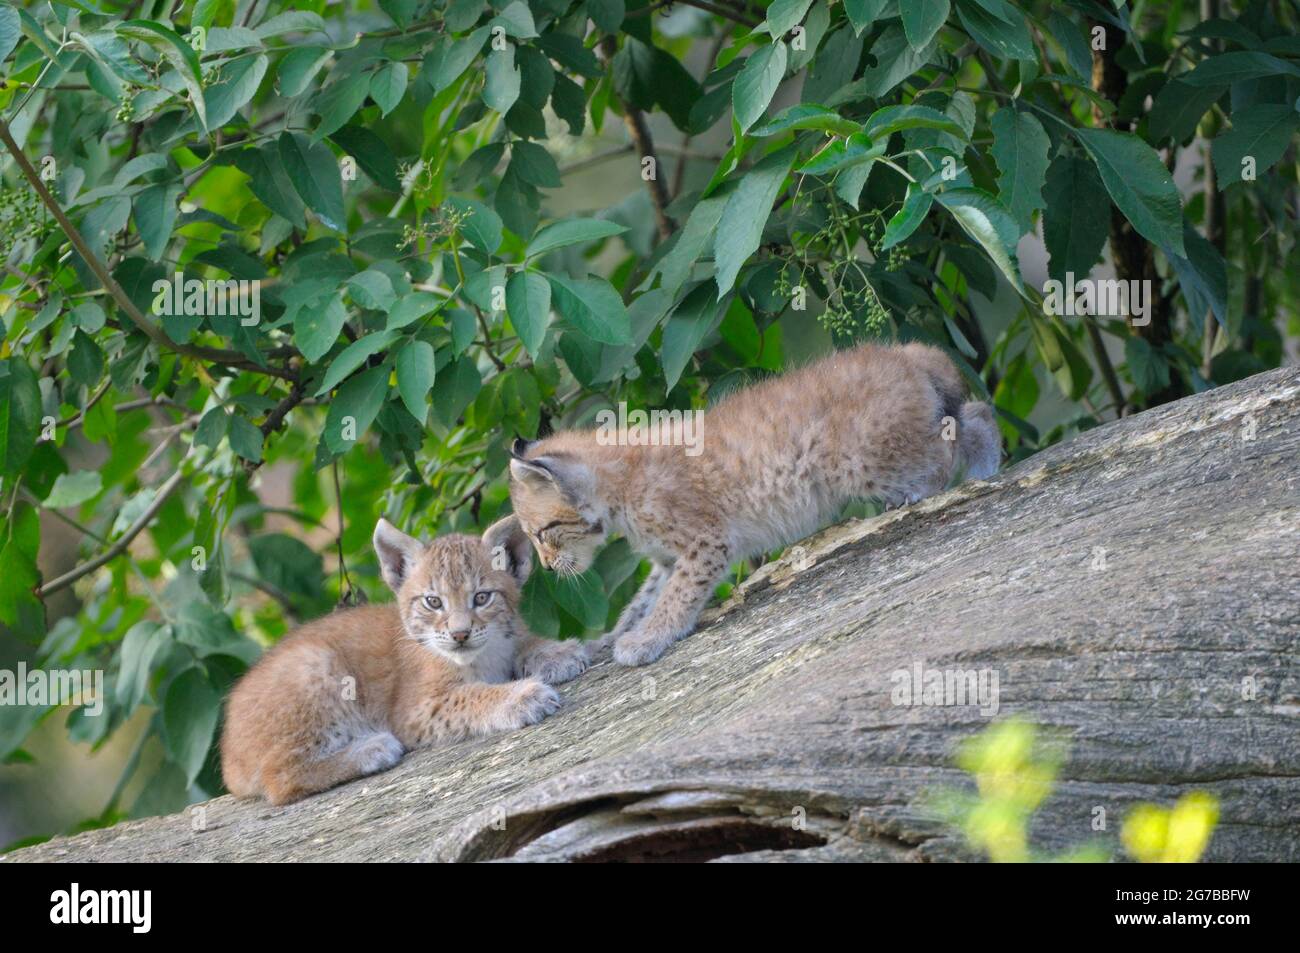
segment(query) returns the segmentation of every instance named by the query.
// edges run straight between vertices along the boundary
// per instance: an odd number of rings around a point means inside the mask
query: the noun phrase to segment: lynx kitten
[[[517,612],[519,589],[531,569],[530,545],[512,516],[490,527],[482,538],[459,535],[441,537],[425,547],[381,518],[373,536],[383,575],[398,602],[341,611],[301,627],[272,648],[235,687],[229,699],[221,746],[224,781],[231,792],[242,797],[263,794],[273,804],[286,803],[357,777],[391,768],[408,749],[518,728],[538,722],[559,707],[559,695],[548,685],[576,677],[588,664],[581,644],[556,642],[527,635]]]
[[[716,584],[731,562],[785,545],[816,531],[853,499],[874,497],[891,506],[914,502],[944,488],[959,469],[979,480],[992,475],[1000,464],[1001,442],[989,405],[963,399],[967,389],[955,366],[941,350],[915,343],[901,346],[863,345],[730,395],[703,413],[702,452],[691,456],[669,439],[650,446],[627,446],[628,441],[598,440],[594,432],[565,431],[530,444],[516,440],[511,462],[512,507],[546,567],[573,573],[586,571],[607,534],[620,533],[654,564],[651,573],[612,631],[593,646],[614,642],[614,659],[629,666],[653,662],[676,640],[690,633]]]

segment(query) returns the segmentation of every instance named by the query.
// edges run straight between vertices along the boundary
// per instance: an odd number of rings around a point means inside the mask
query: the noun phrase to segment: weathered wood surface
[[[1168,803],[1192,788],[1207,789],[1221,800],[1222,816],[1207,859],[1300,861],[1300,368],[1285,368],[1094,430],[998,475],[878,518],[835,526],[755,576],[715,620],[649,668],[630,670],[605,661],[565,688],[566,708],[541,725],[503,737],[410,756],[394,770],[282,809],[224,797],[205,804],[205,830],[194,830],[191,813],[125,824],[17,852],[4,860],[539,860],[673,858],[788,861],[961,859],[960,840],[925,811],[924,796],[940,787],[969,785],[950,760],[955,744],[990,723],[975,707],[898,707],[891,702],[892,673],[919,662],[927,669],[993,669],[1000,675],[1000,709],[1065,731],[1072,748],[1058,787],[1035,820],[1035,846],[1052,851],[1092,839],[1094,808],[1105,807],[1111,840],[1125,810],[1140,799]],[[1259,686],[1253,701],[1242,696],[1248,676]],[[806,831],[795,831],[790,817],[806,812]]]

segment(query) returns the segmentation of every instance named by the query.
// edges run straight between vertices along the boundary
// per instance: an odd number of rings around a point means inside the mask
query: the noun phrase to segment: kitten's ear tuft
[[[388,586],[396,594],[424,550],[419,541],[400,531],[385,519],[380,517],[373,535],[373,544],[380,563],[381,573]]]
[[[529,461],[516,456],[510,459],[510,471],[512,478],[522,483],[537,484],[556,483],[554,475],[546,465],[541,460]]]
[[[493,569],[508,571],[522,587],[532,570],[532,547],[516,516],[510,515],[498,521],[486,530],[482,538],[484,544],[489,552]]]

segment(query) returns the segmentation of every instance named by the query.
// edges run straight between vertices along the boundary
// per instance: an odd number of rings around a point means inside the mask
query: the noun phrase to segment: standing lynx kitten
[[[1000,464],[1001,442],[989,405],[964,399],[967,389],[953,364],[940,350],[916,343],[899,346],[863,345],[730,395],[703,413],[702,453],[687,455],[670,432],[655,446],[627,446],[628,440],[599,440],[596,432],[565,431],[530,444],[517,440],[510,460],[513,508],[546,567],[562,572],[585,572],[608,533],[623,533],[634,550],[652,559],[653,570],[612,631],[594,646],[614,642],[614,659],[629,666],[653,662],[676,640],[688,634],[730,562],[791,543],[817,530],[854,499],[876,497],[889,506],[915,502],[945,487],[961,465],[973,479],[990,477]]]
[[[283,804],[351,779],[393,767],[408,749],[524,727],[539,721],[559,707],[559,696],[549,684],[573,678],[587,666],[581,644],[555,642],[528,635],[517,613],[519,590],[531,568],[529,544],[512,516],[491,526],[481,539],[457,534],[440,538],[425,547],[381,518],[373,535],[384,578],[397,597],[397,603],[344,610],[303,626],[280,641],[236,685],[229,699],[221,747],[224,780],[229,791],[242,797],[263,794],[272,804]]]

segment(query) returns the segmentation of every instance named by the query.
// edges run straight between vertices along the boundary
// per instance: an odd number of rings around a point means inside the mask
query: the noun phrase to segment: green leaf
[[[797,154],[797,146],[791,145],[760,160],[740,181],[728,198],[717,227],[714,247],[717,272],[718,298],[730,291],[743,264],[760,246],[763,232],[774,203]]]
[[[771,44],[760,49],[749,57],[733,85],[733,106],[735,117],[741,131],[746,131],[762,117],[772,99],[784,76],[787,60],[787,49],[784,41],[776,40]]]
[[[357,164],[378,186],[392,192],[399,192],[402,188],[399,173],[398,163],[389,146],[372,131],[357,125],[347,125],[330,134],[329,138],[355,159]]]
[[[614,222],[598,219],[565,219],[545,226],[536,233],[530,242],[525,253],[525,258],[533,258],[563,247],[602,239],[625,233],[628,228]]]
[[[160,261],[172,236],[172,231],[178,212],[178,203],[183,187],[178,183],[152,185],[139,192],[133,199],[133,212],[137,229],[143,242],[146,254],[152,261]]]
[[[370,91],[370,79],[365,73],[355,73],[339,80],[322,90],[315,100],[313,110],[321,119],[313,134],[313,141],[318,142],[348,123],[361,107]]]
[[[44,607],[34,591],[41,581],[37,560],[40,547],[41,527],[40,517],[35,508],[19,501],[14,506],[0,546],[0,564],[4,571],[0,573],[0,623],[8,627],[18,635],[38,638],[44,634]]]
[[[487,254],[494,254],[500,246],[504,236],[504,225],[499,215],[493,210],[477,200],[461,197],[449,197],[446,201],[446,205],[465,216],[458,230],[472,245]]]
[[[102,489],[102,477],[98,471],[76,471],[71,473],[60,474],[56,479],[52,488],[43,501],[42,506],[49,509],[58,509],[80,505],[98,495]]]
[[[401,101],[406,91],[408,79],[408,66],[402,61],[390,61],[375,72],[371,78],[369,89],[370,96],[380,107],[382,116],[387,116]]]
[[[889,249],[907,239],[921,224],[933,204],[934,196],[915,183],[911,183],[903,206],[888,222],[881,247],[882,251]]]
[[[936,109],[922,105],[894,105],[877,109],[866,122],[863,130],[868,137],[873,140],[885,138],[897,131],[918,128],[929,128],[947,132],[964,140],[968,138],[967,131],[952,117]]]
[[[1027,112],[1006,105],[993,115],[990,124],[994,137],[991,153],[998,167],[999,198],[1019,223],[1022,234],[1031,230],[1034,211],[1044,207],[1042,192],[1049,163],[1050,140],[1039,121]]]
[[[271,210],[300,230],[306,229],[305,207],[288,176],[278,148],[272,144],[267,144],[255,149],[248,149],[238,152],[235,158],[236,168],[249,177],[248,188]]]
[[[661,287],[675,295],[678,289],[690,278],[692,270],[701,256],[713,247],[718,224],[728,200],[728,195],[720,192],[699,201],[691,212],[684,227],[675,235],[672,247],[654,267],[641,287],[642,291],[651,285],[656,275],[661,278]]]
[[[1013,7],[1002,3],[1002,7],[1010,9],[1010,17],[995,16],[986,9],[991,3],[975,3],[970,0],[957,0],[958,17],[964,30],[981,46],[998,59],[1013,59],[1037,61],[1037,54],[1024,17]]]
[[[1148,118],[1148,127],[1151,139],[1157,143],[1168,136],[1180,144],[1193,136],[1202,117],[1224,93],[1224,86],[1192,86],[1179,79],[1174,79],[1164,85],[1155,97]]]
[[[397,301],[390,276],[378,268],[372,267],[353,276],[347,280],[346,285],[349,294],[353,301],[361,307],[372,310],[388,310]]]
[[[397,300],[389,312],[385,329],[391,331],[403,328],[440,308],[446,300],[432,293],[417,291],[406,295]]]
[[[398,352],[395,361],[398,393],[403,403],[414,418],[423,424],[428,416],[428,395],[435,382],[436,367],[435,352],[428,342],[418,339],[409,340]]]
[[[1103,182],[1112,199],[1138,232],[1152,242],[1181,256],[1185,255],[1182,234],[1182,210],[1180,197],[1171,175],[1153,148],[1133,134],[1100,129],[1074,128],[1073,132],[1096,163]]]
[[[1283,156],[1300,126],[1300,113],[1290,104],[1257,103],[1233,111],[1231,128],[1217,136],[1212,142],[1212,153],[1219,189],[1243,180],[1244,161],[1248,158],[1253,159],[1255,176],[1263,174]]]
[[[836,171],[873,161],[884,154],[887,144],[887,138],[873,142],[865,133],[856,133],[843,140],[836,140],[828,144],[797,169],[798,173],[825,176]]]
[[[168,688],[163,702],[162,717],[163,736],[168,756],[185,774],[187,783],[192,785],[200,773],[215,737],[221,705],[221,697],[201,667],[191,666],[174,678]]]
[[[877,19],[887,5],[888,0],[844,0],[844,7],[849,19],[853,26],[855,32],[858,36]]]
[[[794,129],[800,130],[812,129],[845,136],[864,131],[862,125],[856,121],[842,117],[835,111],[816,104],[798,104],[784,110],[772,119],[751,129],[749,134],[758,137],[767,137]]]
[[[520,97],[521,73],[515,62],[515,50],[513,44],[507,44],[506,49],[493,51],[487,56],[485,85],[483,91],[483,100],[491,108],[503,114],[508,112]]]
[[[512,155],[509,169],[522,181],[540,188],[559,188],[562,184],[558,166],[548,151],[539,144],[521,140],[515,142],[511,149]]]
[[[477,58],[490,32],[488,26],[483,26],[464,38],[454,41],[444,38],[427,54],[421,68],[421,75],[431,77],[434,93],[439,93],[451,86]]]
[[[606,33],[612,34],[617,32],[624,21],[626,14],[626,5],[624,0],[588,0],[587,6],[589,15],[597,28]]]
[[[506,304],[511,323],[529,355],[536,360],[544,340],[550,311],[551,288],[549,282],[541,274],[520,270],[511,275],[506,286]]]
[[[316,32],[328,35],[325,23],[319,14],[309,11],[300,11],[291,10],[276,15],[262,22],[255,31],[260,40],[293,32],[311,33]]]
[[[1109,207],[1098,208],[1098,199],[1104,188],[1094,163],[1080,156],[1061,153],[1053,160],[1048,170],[1044,191],[1045,209],[1043,217],[1043,228],[1046,247],[1050,256],[1049,274],[1054,280],[1065,281],[1068,272],[1082,278],[1088,275],[1099,258],[1109,232],[1110,215]],[[1080,209],[1088,209],[1090,214],[1080,214]]]
[[[0,64],[4,61],[15,48],[21,38],[22,32],[21,20],[16,10],[6,3],[0,6]]]
[[[78,329],[74,335],[71,349],[68,354],[67,365],[69,374],[74,382],[88,388],[96,384],[103,375],[105,362],[102,350],[93,337]]]
[[[945,22],[950,12],[950,0],[904,0],[899,7],[905,33],[909,43],[914,50],[921,50],[928,46]]]
[[[913,50],[900,24],[892,21],[871,47],[871,54],[876,60],[876,65],[868,67],[853,89],[869,97],[879,98],[884,96],[927,64],[933,51],[933,44],[921,50]]]
[[[145,41],[158,50],[171,66],[176,70],[188,92],[202,131],[207,132],[206,102],[201,79],[202,72],[198,56],[191,46],[172,30],[150,20],[137,19],[125,21],[117,26],[118,34]]]
[[[261,462],[263,458],[263,443],[264,437],[260,429],[247,419],[236,414],[230,416],[228,433],[231,449],[239,456],[254,463]]]
[[[119,656],[119,674],[116,687],[116,694],[128,717],[148,695],[155,660],[171,643],[171,628],[148,619],[134,624],[125,634]]]
[[[516,368],[508,371],[502,376],[499,389],[504,424],[518,435],[528,439],[536,438],[540,421],[541,396],[537,383],[530,371]]]
[[[1190,314],[1198,330],[1203,329],[1205,316],[1212,314],[1224,328],[1228,328],[1229,306],[1227,264],[1218,249],[1189,225],[1184,223],[1184,241],[1188,254],[1186,258],[1169,256],[1174,267]]]
[[[600,576],[593,568],[580,575],[563,577],[549,572],[545,577],[555,602],[587,629],[603,629],[609,612],[608,602]]]
[[[207,411],[200,420],[195,430],[193,442],[198,445],[215,449],[227,434],[229,427],[229,415],[221,406],[216,406]]]
[[[207,89],[205,94],[207,119],[210,128],[219,128],[231,120],[239,110],[251,100],[259,87],[267,70],[268,60],[265,54],[259,54],[255,57],[235,59],[223,66],[221,81]]]
[[[433,407],[435,416],[445,426],[452,426],[482,388],[482,378],[473,360],[469,358],[459,358],[446,365],[438,375],[433,388]]]
[[[506,35],[519,39],[530,39],[538,36],[532,13],[527,5],[519,0],[513,0],[492,20],[488,27],[501,26]]]
[[[316,74],[332,55],[332,50],[318,47],[300,47],[293,49],[280,60],[277,68],[276,79],[277,90],[281,96],[292,99],[302,94]]]
[[[284,132],[278,138],[278,152],[288,177],[298,195],[326,226],[337,231],[346,231],[346,219],[343,202],[340,170],[330,149],[321,142],[312,143],[301,133]]]
[[[1125,339],[1125,354],[1129,373],[1135,385],[1144,394],[1148,395],[1159,392],[1170,384],[1170,370],[1168,362],[1164,356],[1153,348],[1146,340],[1136,335],[1131,335]]]
[[[1019,233],[1016,222],[1007,209],[988,193],[975,189],[952,189],[937,196],[939,203],[950,211],[970,237],[982,247],[1003,274],[1023,297],[1025,291],[1016,261],[1015,252]]]
[[[679,381],[682,373],[701,343],[717,326],[721,319],[723,311],[721,303],[712,293],[712,288],[708,282],[703,282],[690,292],[674,312],[664,327],[661,349],[661,359],[665,380],[666,391],[671,391]]]
[[[812,4],[812,0],[773,0],[766,13],[766,27],[768,32],[774,39],[779,38],[801,22]]]
[[[333,360],[322,382],[315,392],[315,396],[320,396],[330,391],[375,354],[385,349],[397,339],[398,333],[389,330],[366,335],[351,343]]]
[[[1300,76],[1300,68],[1289,62],[1266,53],[1255,51],[1235,51],[1216,55],[1202,61],[1191,71],[1178,77],[1179,81],[1188,85],[1202,87],[1225,87],[1241,81],[1285,75]]]
[[[551,286],[556,309],[575,327],[591,339],[601,343],[618,345],[630,342],[630,323],[626,308],[619,294],[605,279],[597,277],[575,279],[555,274],[547,274]]]
[[[328,353],[338,338],[347,319],[347,313],[340,297],[336,293],[323,303],[301,308],[294,318],[294,341],[308,362],[315,363]]]
[[[338,391],[328,411],[323,438],[327,447],[336,455],[344,454],[358,442],[373,423],[383,405],[388,392],[390,370],[385,365],[368,369],[347,380]]]

